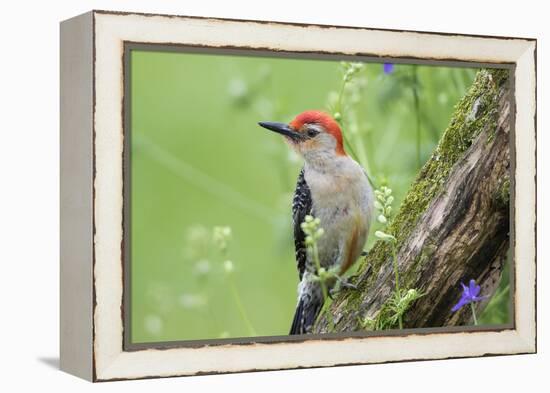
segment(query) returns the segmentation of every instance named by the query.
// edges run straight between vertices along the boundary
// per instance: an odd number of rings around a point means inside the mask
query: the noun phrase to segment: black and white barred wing
[[[292,205],[293,219],[296,262],[300,280],[301,280],[306,268],[307,250],[304,243],[305,235],[301,228],[301,224],[305,219],[306,215],[312,214],[312,206],[311,193],[304,176],[304,171],[303,167],[298,177]]]

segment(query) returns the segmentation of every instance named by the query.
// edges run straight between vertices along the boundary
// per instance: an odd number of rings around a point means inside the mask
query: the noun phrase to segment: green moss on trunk
[[[461,160],[468,154],[468,150],[475,141],[477,149],[488,149],[496,154],[504,151],[502,139],[497,139],[506,111],[502,108],[503,99],[508,92],[507,86],[509,70],[479,70],[470,89],[456,106],[453,116],[437,147],[419,173],[405,197],[397,214],[384,231],[397,238],[397,249],[401,267],[399,272],[401,289],[405,290],[413,288],[430,296],[419,299],[413,308],[421,304],[421,310],[426,310],[425,303],[432,309],[432,302],[438,301],[438,307],[448,310],[450,306],[441,302],[433,291],[433,281],[424,283],[419,281],[429,264],[446,257],[438,254],[440,240],[435,233],[423,238],[422,244],[416,246],[413,254],[408,254],[412,234],[420,220],[436,198],[444,193],[454,168],[461,165]],[[354,330],[361,328],[369,330],[391,328],[396,323],[390,306],[392,291],[395,286],[389,266],[392,256],[392,250],[389,242],[377,241],[358,268],[357,274],[350,280],[359,287],[357,291],[343,291],[336,296],[331,307],[335,320],[334,331]],[[510,182],[503,165],[498,167],[498,185],[491,184],[490,194],[495,206],[501,206],[505,213],[509,202]],[[326,318],[322,316],[316,326],[315,332],[328,332],[329,328]],[[467,249],[470,245],[461,243],[460,252],[471,256],[474,251]],[[483,178],[478,176],[476,182],[483,182]],[[498,227],[498,221],[489,221]],[[403,317],[407,326],[407,314]],[[507,222],[504,213],[501,218]],[[492,259],[483,258],[487,263]],[[486,250],[478,250],[482,255]],[[472,171],[475,177],[479,172]],[[502,233],[508,233],[505,227]],[[482,132],[485,136],[478,138]]]
[[[498,111],[498,87],[508,81],[508,70],[486,69],[479,71],[473,84],[468,92],[456,106],[453,117],[431,157],[422,168],[403,201],[398,213],[389,225],[387,232],[396,237],[399,247],[403,241],[408,238],[420,217],[425,211],[432,199],[439,194],[454,165],[462,156],[482,130],[487,130],[488,134],[493,136],[496,131]],[[363,262],[358,271],[359,276],[368,268],[374,269],[368,280],[359,283],[359,288],[363,289],[369,285],[369,281],[374,280],[380,268],[391,256],[391,249],[387,243],[379,241],[374,245],[367,258]],[[402,272],[403,282],[407,284],[407,272]],[[348,300],[351,306],[353,302],[352,296]]]

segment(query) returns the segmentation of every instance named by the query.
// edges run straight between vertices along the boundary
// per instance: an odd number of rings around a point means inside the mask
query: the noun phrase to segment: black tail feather
[[[303,303],[302,299],[300,299],[297,306],[293,319],[289,335],[301,334],[300,330],[300,326],[302,317],[303,309]]]
[[[309,333],[312,327],[316,320],[322,305],[322,301],[320,302],[313,299],[309,297],[300,297],[297,306],[294,316],[289,335],[305,334]]]

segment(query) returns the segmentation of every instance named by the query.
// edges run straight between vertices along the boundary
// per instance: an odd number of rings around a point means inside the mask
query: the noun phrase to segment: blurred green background
[[[294,259],[291,219],[291,198],[301,161],[287,147],[281,137],[257,126],[258,121],[289,121],[303,110],[318,109],[342,113],[344,134],[350,143],[348,149],[367,170],[376,185],[388,185],[393,189],[397,207],[422,164],[428,159],[450,119],[454,106],[465,93],[475,76],[476,69],[407,65],[363,64],[344,82],[344,75],[351,65],[333,61],[183,53],[131,50],[131,341],[135,343],[237,337],[287,335],[294,311],[298,279]],[[506,286],[503,282],[500,298],[491,303],[481,318],[482,323],[503,323],[508,321]],[[371,246],[374,236],[370,236],[367,248]]]

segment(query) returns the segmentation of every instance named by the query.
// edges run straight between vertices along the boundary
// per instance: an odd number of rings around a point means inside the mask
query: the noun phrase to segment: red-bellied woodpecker
[[[296,258],[300,281],[298,288],[298,302],[291,328],[290,334],[299,334],[310,333],[324,302],[320,281],[314,278],[317,274],[315,264],[304,243],[305,237],[301,224],[308,214],[320,219],[325,234],[318,240],[317,246],[320,264],[326,270],[336,268],[338,276],[344,274],[360,255],[366,241],[371,220],[371,214],[373,203],[373,193],[365,172],[359,164],[347,155],[344,149],[341,130],[337,122],[329,115],[320,111],[307,111],[302,113],[289,123],[259,122],[260,126],[283,135],[290,146],[304,158],[304,165],[298,178],[292,206]],[[329,285],[334,285],[335,279]]]

